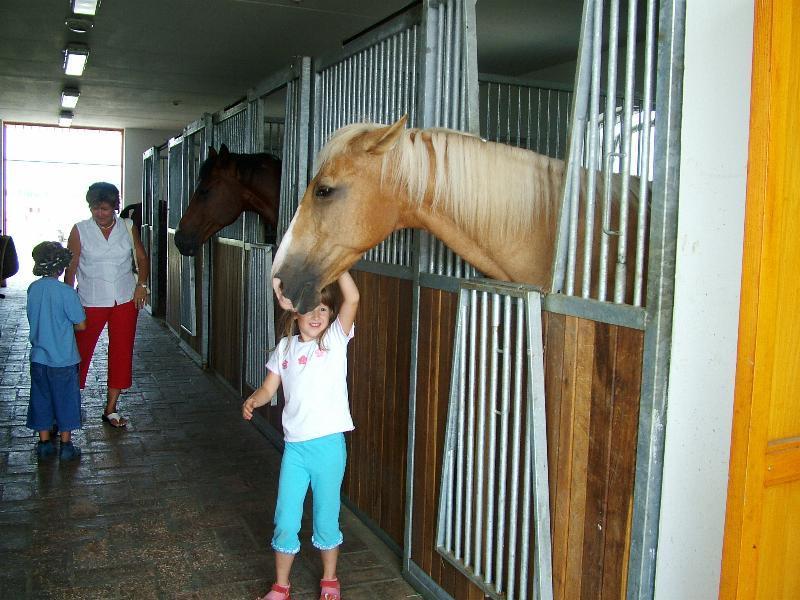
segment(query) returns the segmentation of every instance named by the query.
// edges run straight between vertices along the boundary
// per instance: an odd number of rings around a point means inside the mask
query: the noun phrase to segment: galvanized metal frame
[[[544,356],[541,323],[541,291],[531,287],[484,280],[462,281],[455,336],[448,416],[445,438],[437,523],[437,550],[488,596],[497,600],[526,600],[530,592],[534,598],[553,598],[544,382]],[[528,582],[528,541],[534,539],[534,578]],[[478,452],[488,437],[488,449]]]
[[[627,599],[651,599],[654,593],[656,557],[666,423],[666,408],[672,332],[678,201],[686,0],[661,0],[658,16],[658,54],[656,74],[656,143],[650,226],[650,247],[647,288],[647,324],[645,332],[641,401],[640,406],[631,544],[628,574]],[[656,0],[647,0],[647,29],[655,29]]]

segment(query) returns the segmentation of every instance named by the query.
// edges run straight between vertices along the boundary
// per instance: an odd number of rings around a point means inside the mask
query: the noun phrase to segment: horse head
[[[195,255],[200,246],[216,232],[236,220],[243,209],[238,188],[236,163],[227,147],[223,143],[218,154],[214,147],[209,147],[208,157],[201,166],[197,185],[189,201],[188,207],[181,219],[175,235],[175,244],[181,254],[187,256]]]
[[[336,133],[320,153],[318,171],[310,183],[277,251],[273,264],[273,277],[277,279],[283,295],[299,312],[309,312],[319,303],[320,290],[357,262],[365,252],[387,237],[392,231],[403,227],[403,201],[395,188],[381,185],[382,161],[385,154],[393,148],[403,131],[406,121],[405,116],[391,126],[371,126],[360,124],[343,128]]]

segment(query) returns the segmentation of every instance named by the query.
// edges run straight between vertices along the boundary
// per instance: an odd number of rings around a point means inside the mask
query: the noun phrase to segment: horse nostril
[[[180,253],[185,256],[194,256],[197,249],[197,242],[193,235],[183,233],[180,229],[175,234],[174,241],[176,247]]]

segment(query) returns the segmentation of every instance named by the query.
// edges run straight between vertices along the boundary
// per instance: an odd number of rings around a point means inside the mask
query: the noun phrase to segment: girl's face
[[[303,314],[296,315],[301,340],[305,342],[313,340],[317,340],[329,325],[332,311],[331,308],[324,304],[320,304],[311,311]]]
[[[106,202],[101,202],[90,207],[91,214],[96,223],[100,226],[106,227],[114,222],[115,214],[115,210],[112,205]]]

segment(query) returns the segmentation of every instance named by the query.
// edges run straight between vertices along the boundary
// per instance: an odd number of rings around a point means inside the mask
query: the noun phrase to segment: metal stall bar
[[[140,236],[142,243],[150,262],[149,276],[147,282],[150,292],[146,300],[145,309],[153,315],[153,305],[157,297],[154,282],[158,279],[157,275],[158,255],[157,251],[154,252],[154,235],[152,221],[154,198],[154,183],[155,171],[158,159],[156,148],[150,148],[143,153],[142,176],[142,221]]]
[[[437,551],[491,598],[501,600],[552,599],[552,578],[547,448],[544,395],[544,359],[541,323],[541,292],[529,286],[477,280],[461,282],[449,402],[437,523]],[[528,576],[532,542],[533,576]]]
[[[444,127],[478,134],[480,129],[479,110],[475,0],[450,0],[441,2],[431,1],[425,3],[425,54],[421,53],[421,69],[424,73],[424,82],[421,88],[420,104],[423,108],[421,127]],[[476,269],[461,258],[435,237],[427,233],[421,233],[422,253],[425,257],[422,267],[424,273],[448,277],[469,278],[478,276]]]
[[[661,0],[659,9],[658,46],[658,62],[656,70],[656,131],[650,228],[650,252],[648,260],[647,303],[647,326],[645,331],[641,402],[640,406],[630,555],[628,574],[627,599],[644,599],[653,597],[663,466],[667,391],[672,328],[678,201],[685,23],[685,0]],[[651,24],[656,8],[656,0],[647,0],[647,22]]]
[[[340,53],[314,62],[315,93],[313,150],[315,155],[335,131],[344,125],[366,121],[390,123],[407,114],[410,127],[416,125],[415,99],[417,92],[416,60],[420,14],[419,7],[414,7],[382,26],[368,32],[346,45]],[[358,267],[370,271],[409,277],[412,258],[413,235],[411,231],[398,231],[367,252]]]
[[[285,75],[286,89],[284,127],[284,142],[282,154],[281,194],[276,243],[279,243],[289,224],[305,191],[308,180],[309,156],[309,128],[311,104],[311,59],[307,57],[298,57]]]
[[[248,358],[245,367],[245,383],[254,389],[259,387],[267,374],[266,358],[275,344],[275,332],[274,321],[270,316],[274,314],[274,302],[271,286],[264,284],[270,280],[272,265],[272,247],[263,245],[248,245],[247,260],[247,319],[246,354]],[[276,402],[276,396],[272,404]]]
[[[605,0],[585,0],[584,5],[565,179],[556,253],[553,268],[552,291],[624,306],[642,306],[647,209],[649,190],[649,149],[653,132],[650,126],[651,62],[646,62],[642,86],[636,86],[635,61],[637,22],[637,2],[629,0],[625,11],[620,10],[620,0],[610,0],[608,15],[604,16]],[[618,86],[618,47],[624,42],[624,81]],[[620,23],[623,17],[628,21],[625,30],[621,31]],[[622,96],[617,95],[617,87],[622,87]],[[601,89],[601,79],[606,87],[605,93]]]

